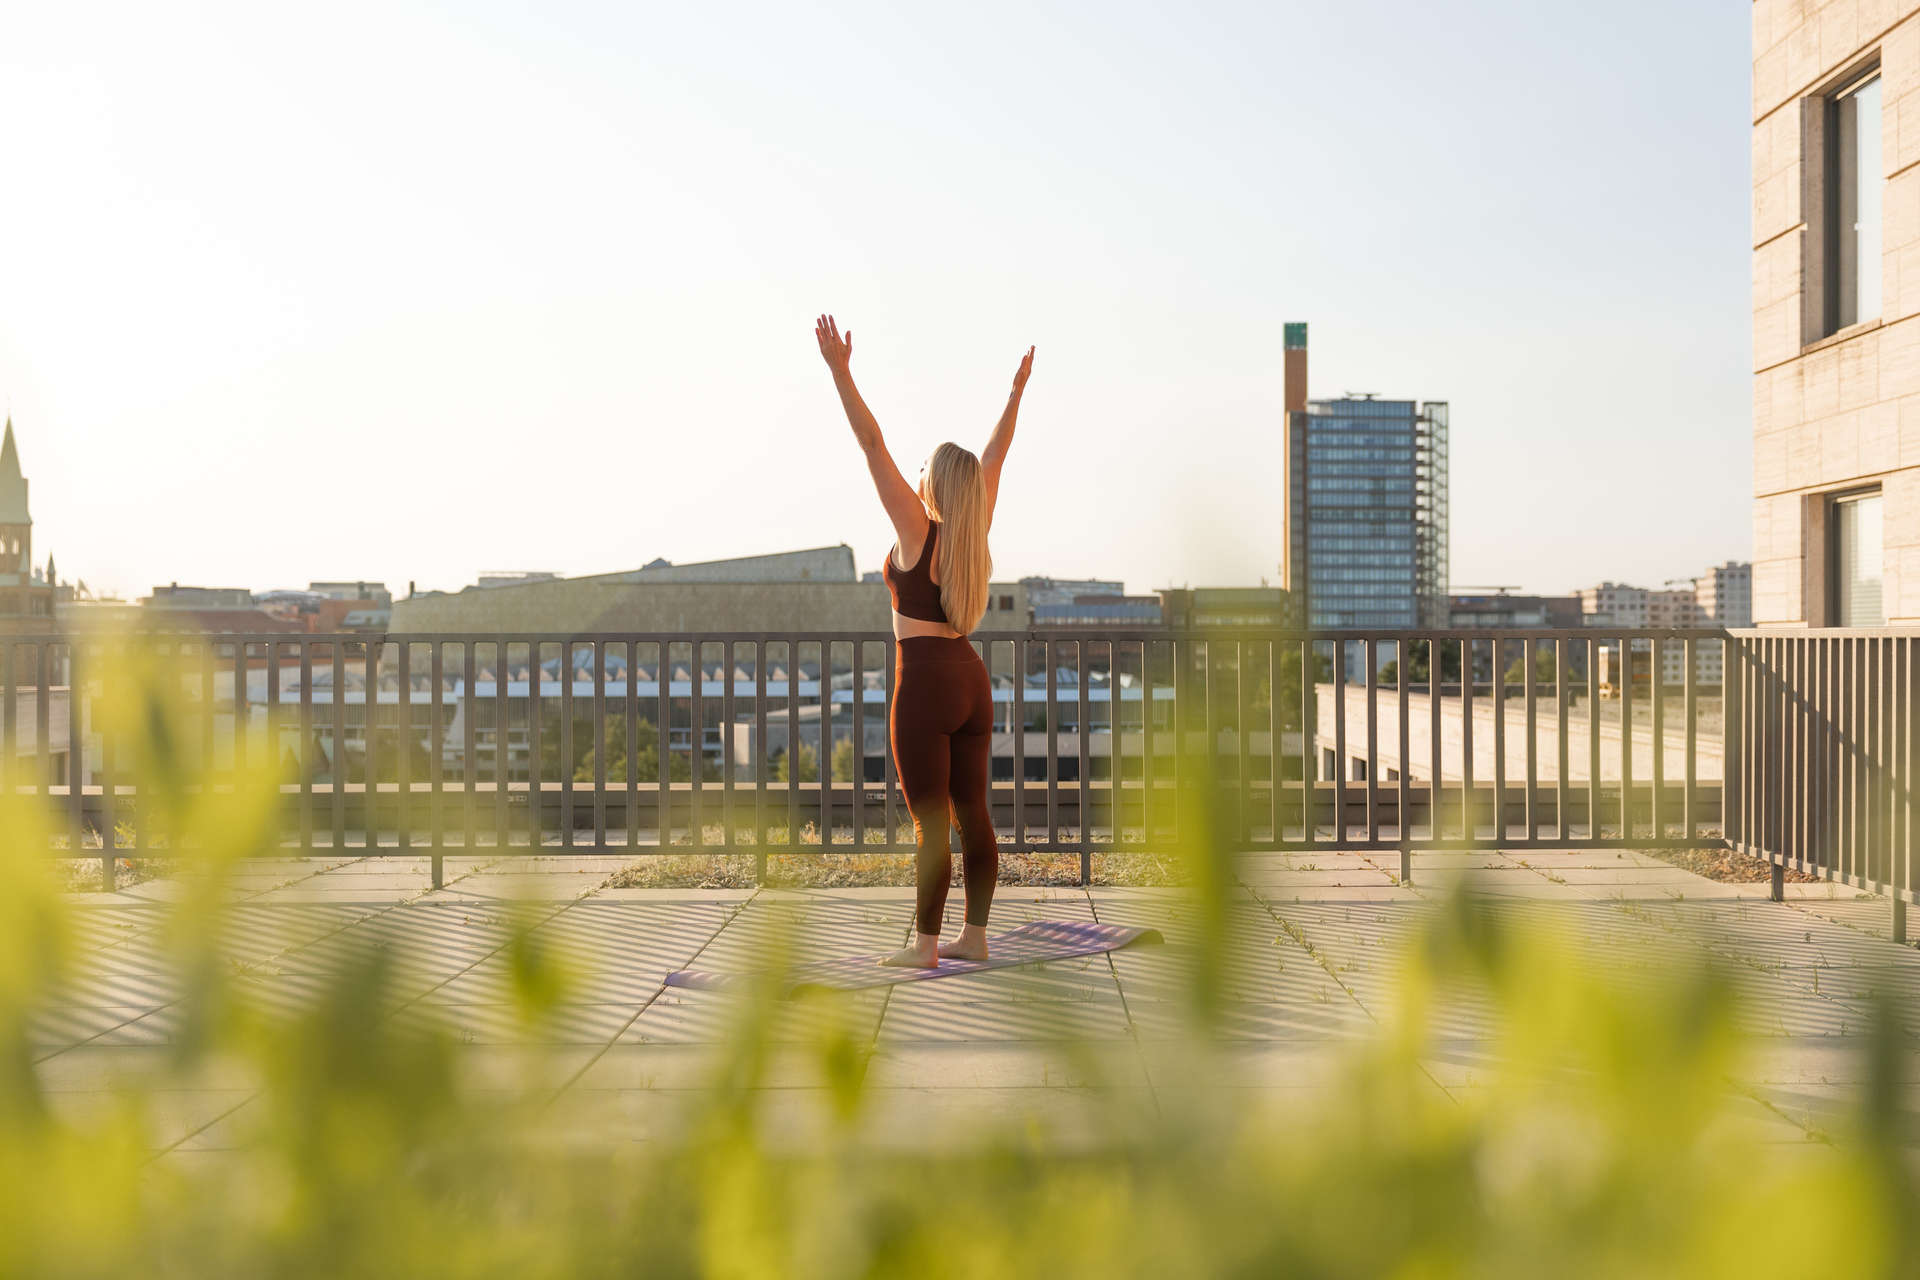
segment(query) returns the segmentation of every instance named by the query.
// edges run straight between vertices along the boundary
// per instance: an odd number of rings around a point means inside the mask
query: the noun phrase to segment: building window
[[[1827,333],[1879,317],[1881,310],[1881,214],[1884,164],[1881,143],[1881,82],[1878,67],[1837,89],[1826,100],[1825,236]]]
[[[1004,612],[1009,612],[1013,610],[1014,604],[1014,599],[1012,595],[1001,595],[999,598],[999,609]]]
[[[1882,592],[1882,496],[1878,490],[1835,497],[1830,504],[1829,540],[1831,545],[1829,624],[1846,627],[1870,627],[1884,624]]]

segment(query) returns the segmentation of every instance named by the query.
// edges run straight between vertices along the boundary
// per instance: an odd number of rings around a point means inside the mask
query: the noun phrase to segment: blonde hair
[[[922,500],[942,526],[935,553],[943,609],[951,626],[963,635],[972,633],[986,610],[992,562],[987,541],[987,511],[984,479],[978,456],[951,441],[939,445],[930,458]]]

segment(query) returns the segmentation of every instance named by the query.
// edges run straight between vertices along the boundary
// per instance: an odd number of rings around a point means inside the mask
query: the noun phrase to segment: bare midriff
[[[961,634],[947,625],[922,619],[906,617],[895,610],[892,614],[894,636],[897,640],[917,636],[935,636],[947,638],[956,638]]]

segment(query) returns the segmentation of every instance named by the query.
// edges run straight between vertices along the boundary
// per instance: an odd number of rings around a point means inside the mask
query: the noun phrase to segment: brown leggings
[[[949,819],[961,831],[967,924],[986,925],[998,870],[997,844],[988,804],[989,748],[993,724],[990,677],[982,660],[965,637],[915,636],[897,641],[896,684],[889,723],[894,760],[914,824],[917,847],[917,929],[924,934],[939,934],[951,877]]]

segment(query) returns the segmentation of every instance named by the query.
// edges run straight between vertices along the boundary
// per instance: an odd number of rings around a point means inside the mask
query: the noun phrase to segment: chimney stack
[[[1307,324],[1303,322],[1288,322],[1283,325],[1284,368],[1284,409],[1287,413],[1304,412],[1307,402]]]
[[[1305,413],[1307,405],[1307,323],[1286,321],[1283,326],[1283,421],[1281,469],[1282,546],[1279,566],[1281,587],[1289,592],[1299,617],[1304,621],[1305,555],[1304,516],[1305,494]]]

